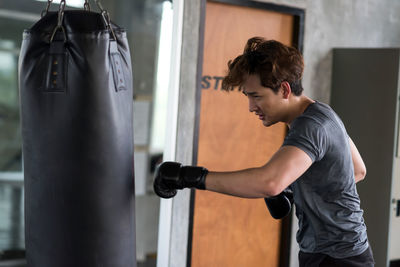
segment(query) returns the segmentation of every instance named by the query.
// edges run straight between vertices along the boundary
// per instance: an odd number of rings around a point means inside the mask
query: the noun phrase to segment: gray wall
[[[305,70],[303,82],[306,94],[321,101],[329,102],[331,78],[332,50],[333,47],[400,47],[400,1],[396,0],[286,0],[273,0],[271,1],[260,1],[302,8],[305,9],[305,35],[304,44]]]

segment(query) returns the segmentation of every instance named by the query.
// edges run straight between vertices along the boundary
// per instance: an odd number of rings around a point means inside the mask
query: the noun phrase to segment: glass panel
[[[17,83],[17,56],[13,52],[13,43],[8,41],[0,41],[0,62],[3,62],[0,65],[0,141],[0,171],[4,172],[17,171],[21,171],[21,142],[19,116],[18,92]],[[11,51],[4,50],[8,46]]]
[[[32,23],[11,17],[12,13],[6,13],[10,17],[6,18],[0,16],[0,121],[0,263],[4,261],[10,262],[10,266],[15,266],[11,264],[25,264],[24,237],[23,195],[22,155],[20,127],[19,108],[18,81],[18,61],[19,47],[21,42],[22,28],[27,27]]]

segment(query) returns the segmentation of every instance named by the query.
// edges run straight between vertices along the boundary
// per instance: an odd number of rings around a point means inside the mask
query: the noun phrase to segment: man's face
[[[249,103],[249,111],[255,113],[266,127],[270,126],[278,122],[283,121],[283,109],[284,99],[281,88],[276,94],[271,88],[264,87],[261,84],[260,78],[258,74],[254,74],[252,75],[248,75],[247,78],[243,84],[243,93],[248,97]]]

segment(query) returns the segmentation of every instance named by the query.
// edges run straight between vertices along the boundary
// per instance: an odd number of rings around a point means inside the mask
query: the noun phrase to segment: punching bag
[[[133,94],[130,52],[125,31],[111,22],[107,13],[97,1],[101,13],[90,11],[89,0],[85,0],[85,10],[65,10],[65,0],[61,0],[58,12],[49,12],[50,0],[42,18],[29,29],[24,31],[19,63],[19,79],[25,188],[25,234],[27,263],[29,267],[136,267],[134,199],[133,150]]]

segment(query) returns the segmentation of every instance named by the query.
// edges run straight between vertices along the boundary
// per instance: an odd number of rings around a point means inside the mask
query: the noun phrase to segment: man
[[[248,97],[250,112],[254,112],[266,127],[279,122],[288,124],[289,130],[282,146],[264,166],[232,172],[209,172],[203,167],[186,166],[173,162],[165,162],[158,167],[154,183],[155,192],[162,197],[173,197],[178,189],[187,187],[207,190],[244,198],[265,198],[266,202],[271,214],[274,218],[283,218],[290,210],[292,200],[294,202],[299,223],[297,238],[300,247],[299,258],[300,266],[358,266],[362,267],[375,266],[368,240],[359,198],[355,184],[365,177],[366,169],[358,150],[347,134],[342,121],[328,105],[315,101],[304,95],[301,80],[304,66],[301,54],[294,48],[286,46],[276,41],[256,37],[248,40],[244,53],[228,63],[229,71],[223,82],[223,89],[232,90],[237,87]],[[293,192],[293,200],[285,190],[289,187]]]

